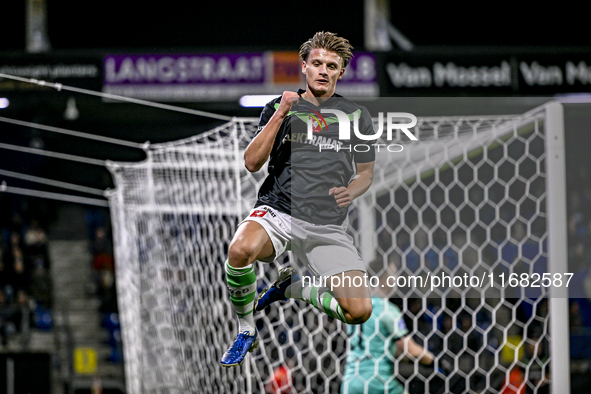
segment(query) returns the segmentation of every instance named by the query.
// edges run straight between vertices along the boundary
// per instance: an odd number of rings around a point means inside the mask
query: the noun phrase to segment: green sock
[[[327,287],[322,287],[310,285],[304,287],[301,280],[290,284],[286,289],[285,293],[287,297],[301,300],[313,306],[317,309],[331,317],[347,323],[345,316],[337,300]]]
[[[250,335],[255,335],[255,326],[253,314],[255,293],[256,291],[256,275],[253,263],[243,268],[235,268],[230,266],[228,261],[226,261],[226,277],[230,299],[239,321],[239,332],[248,331]]]

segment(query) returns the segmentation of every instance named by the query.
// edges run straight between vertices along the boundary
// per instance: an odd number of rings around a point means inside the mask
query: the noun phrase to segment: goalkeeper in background
[[[388,277],[397,275],[394,266],[391,262],[388,267],[379,277],[379,283],[372,291],[373,312],[369,320],[365,323],[355,327],[351,326],[347,327],[350,338],[350,351],[347,355],[345,370],[341,386],[341,394],[377,394],[381,393],[398,394],[406,394],[404,387],[396,378],[394,364],[397,357],[403,355],[411,360],[417,360],[423,365],[434,366],[434,355],[415,342],[407,328],[401,310],[388,299],[391,288],[388,284]],[[376,274],[382,271],[382,259],[371,264],[377,268],[372,269]]]
[[[227,367],[241,364],[247,353],[259,345],[252,312],[262,310],[274,302],[294,298],[310,304],[331,317],[350,324],[361,324],[371,316],[372,306],[367,281],[353,281],[366,275],[365,265],[343,225],[352,201],[366,192],[372,183],[375,154],[370,136],[375,134],[371,117],[367,109],[335,94],[336,82],[341,79],[352,56],[352,47],[346,39],[329,32],[318,32],[300,47],[301,67],[306,80],[306,88],[295,92],[285,91],[282,96],[268,103],[262,111],[257,131],[244,154],[246,168],[251,172],[259,171],[269,159],[269,174],[260,188],[255,206],[249,215],[239,226],[230,245],[226,267],[227,281],[231,302],[239,320],[239,332],[235,341],[222,357],[221,364]],[[302,281],[291,281],[295,276],[292,268],[283,269],[271,287],[263,291],[255,302],[256,276],[253,264],[255,260],[270,262],[287,250],[292,250],[313,276],[324,278],[340,277],[348,280],[331,282],[331,288],[311,285],[304,286]],[[320,114],[324,109],[342,111],[350,120],[357,119],[359,132],[367,137],[362,140],[353,132],[350,140],[339,141],[340,122],[335,121],[336,117],[325,119]],[[320,119],[320,122],[313,125],[314,137],[306,138],[309,118]],[[351,148],[356,142],[367,144],[369,150],[361,152]],[[337,149],[344,144],[350,144],[348,149]],[[334,149],[325,149],[327,144]],[[350,285],[362,282],[361,286]]]

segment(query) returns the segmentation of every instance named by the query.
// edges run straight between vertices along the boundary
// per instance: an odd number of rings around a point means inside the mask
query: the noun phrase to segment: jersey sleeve
[[[255,136],[258,135],[269,121],[275,111],[274,104],[275,104],[275,100],[273,100],[265,105],[264,109],[261,113],[255,134]]]
[[[362,144],[370,147],[366,152],[364,148],[354,152],[354,158],[356,163],[366,163],[375,161],[375,147],[372,145],[376,143],[376,140],[362,140],[357,138],[356,144]],[[368,110],[364,107],[362,107],[359,122],[359,133],[366,135],[374,135],[375,132],[372,119],[370,114]]]

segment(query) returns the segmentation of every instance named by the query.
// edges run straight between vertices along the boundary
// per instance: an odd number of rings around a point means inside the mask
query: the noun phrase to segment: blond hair
[[[337,53],[343,59],[343,68],[347,66],[353,55],[351,50],[353,48],[347,39],[338,36],[334,33],[321,31],[323,32],[318,32],[310,39],[301,45],[299,52],[299,54],[303,61],[307,61],[308,56],[313,49],[326,49]]]

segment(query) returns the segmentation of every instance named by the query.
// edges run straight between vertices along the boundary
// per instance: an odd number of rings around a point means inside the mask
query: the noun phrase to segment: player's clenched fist
[[[346,207],[350,205],[352,200],[348,190],[346,187],[342,186],[340,187],[334,187],[329,190],[329,195],[333,195],[338,206],[341,207]]]
[[[279,107],[277,111],[285,118],[289,113],[293,104],[297,104],[299,100],[299,96],[297,92],[289,91],[284,91],[281,99]]]

